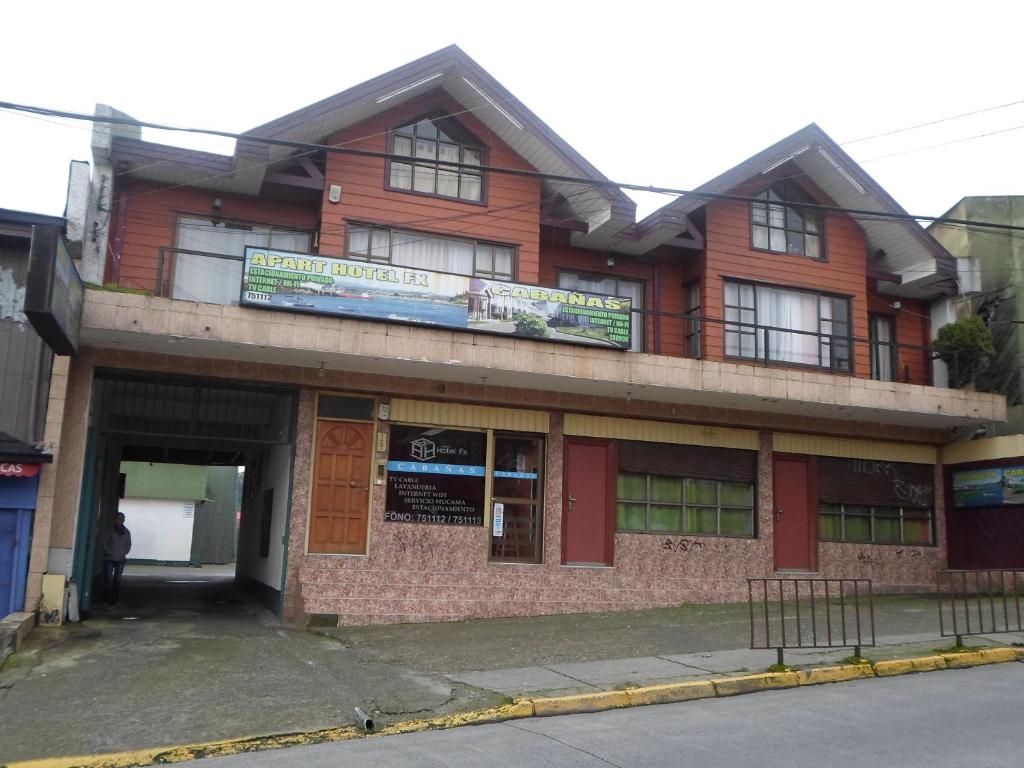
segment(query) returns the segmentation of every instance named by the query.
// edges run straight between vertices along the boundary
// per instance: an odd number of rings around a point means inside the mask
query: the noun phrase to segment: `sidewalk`
[[[777,661],[773,650],[749,651],[747,604],[692,606],[636,612],[481,620],[457,623],[317,628],[305,632],[279,623],[271,614],[233,590],[232,582],[193,571],[163,580],[139,582],[123,607],[96,613],[79,625],[37,630],[0,671],[0,762],[48,756],[97,753],[352,725],[355,705],[369,712],[380,725],[495,706],[516,698],[621,689],[636,685],[711,678],[728,672],[762,672]],[[896,596],[875,598],[879,647],[863,649],[864,655],[874,660],[923,655],[952,647],[952,638],[939,638],[934,596]],[[846,649],[786,651],[786,663],[798,667],[836,663],[853,652]],[[967,639],[970,645],[1005,645],[1024,642],[1020,634]]]

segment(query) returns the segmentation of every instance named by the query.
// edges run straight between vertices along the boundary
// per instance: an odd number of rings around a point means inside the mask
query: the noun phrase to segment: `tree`
[[[537,337],[548,337],[548,329],[546,324],[543,319],[535,315],[520,312],[514,314],[512,318],[515,326],[515,334],[520,336]]]
[[[984,321],[977,314],[946,325],[939,329],[932,347],[939,357],[948,366],[951,386],[958,388],[974,383],[979,373],[985,369],[995,352],[992,335]]]

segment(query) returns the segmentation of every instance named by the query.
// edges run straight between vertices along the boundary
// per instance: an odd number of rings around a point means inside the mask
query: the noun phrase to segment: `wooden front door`
[[[811,457],[775,455],[774,460],[774,557],[776,570],[813,571],[816,566],[816,532],[814,526],[815,519],[816,483],[813,474],[813,465]]]
[[[616,477],[611,444],[596,442],[567,440],[565,444],[565,474],[563,508],[564,523],[563,532],[563,562],[567,564],[588,565],[612,565],[612,550]]]
[[[318,420],[316,433],[311,524],[309,539],[309,552],[340,554],[363,554],[366,550],[366,540],[373,451],[373,424],[364,423]]]

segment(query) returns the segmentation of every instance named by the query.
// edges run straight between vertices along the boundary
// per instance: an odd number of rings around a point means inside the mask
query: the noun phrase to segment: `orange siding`
[[[823,291],[851,297],[852,335],[866,340],[868,334],[867,311],[866,245],[863,231],[855,221],[845,216],[828,214],[825,225],[825,247],[828,261],[817,261],[805,257],[752,250],[750,243],[749,205],[742,202],[718,201],[707,204],[705,313],[712,318],[723,318],[723,277],[733,277],[791,287]],[[724,356],[724,338],[721,323],[708,323],[705,335],[705,356],[720,361]],[[856,343],[854,356],[855,376],[870,378],[870,357],[867,343]]]
[[[539,180],[503,174],[487,174],[485,182],[485,204],[481,205],[386,189],[386,161],[382,159],[357,157],[332,153],[327,157],[326,184],[340,184],[342,189],[341,203],[332,204],[324,197],[320,253],[333,256],[344,255],[346,247],[346,221],[357,221],[407,227],[419,230],[513,244],[518,250],[518,280],[534,284],[538,281],[541,185]],[[434,91],[332,136],[327,143],[381,152],[388,151],[388,131],[428,113],[456,114],[457,121],[486,145],[486,164],[526,170],[533,170],[522,158],[457,103],[441,91]]]
[[[899,299],[902,308],[896,311],[892,306],[895,298],[871,293],[868,297],[868,306],[869,312],[887,315],[894,319],[897,343],[909,347],[927,347],[930,342],[930,322],[927,305],[923,302],[907,299]],[[902,347],[898,352],[898,378],[900,382],[931,385],[931,361],[928,351]]]
[[[645,351],[680,356],[683,352],[683,322],[678,316],[687,309],[683,285],[701,274],[702,263],[697,253],[680,252],[676,249],[666,249],[655,254],[653,260],[639,260],[627,255],[579,249],[569,245],[569,232],[545,227],[542,231],[539,278],[540,285],[556,286],[558,271],[575,271],[645,281],[645,306],[648,312],[645,328]],[[615,258],[614,268],[606,266],[609,255]]]
[[[319,221],[316,207],[283,200],[227,195],[214,191],[185,187],[164,188],[154,183],[126,181],[119,184],[110,234],[110,252],[114,260],[112,278],[121,286],[155,291],[159,247],[174,246],[179,214],[210,217],[213,213],[212,198],[219,197],[224,201],[219,216],[223,219],[315,230]],[[165,266],[165,283],[171,267],[169,258]]]

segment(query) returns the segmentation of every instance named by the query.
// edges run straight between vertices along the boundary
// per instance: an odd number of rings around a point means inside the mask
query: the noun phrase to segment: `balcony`
[[[588,398],[619,398],[686,406],[698,406],[930,429],[947,429],[1006,420],[1006,405],[1002,396],[854,377],[845,372],[795,367],[790,359],[779,359],[781,334],[808,333],[761,327],[764,355],[742,362],[694,359],[443,328],[320,315],[273,308],[254,308],[90,289],[86,293],[82,340],[88,346],[345,371],[566,393],[584,408]],[[811,336],[833,366],[847,360],[867,360],[871,352],[868,339]],[[674,316],[702,327],[737,325],[709,317]],[[165,279],[159,288],[167,293],[171,284]],[[924,355],[920,347],[907,351]]]

